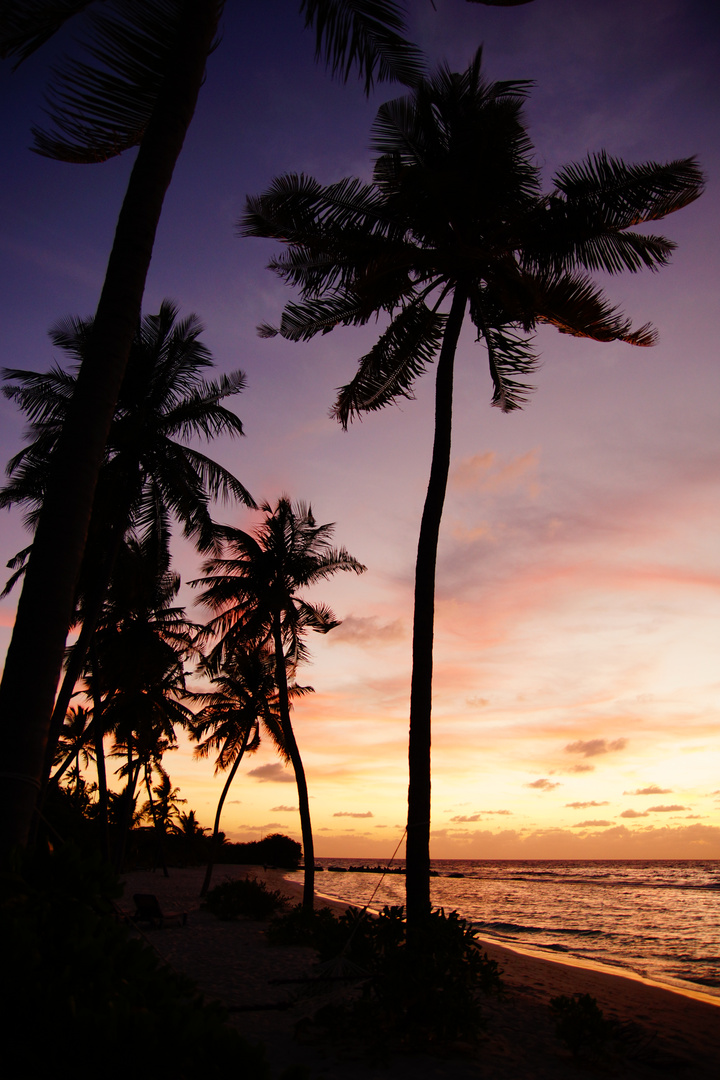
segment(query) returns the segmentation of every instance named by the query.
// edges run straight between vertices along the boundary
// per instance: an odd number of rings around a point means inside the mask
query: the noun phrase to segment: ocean
[[[634,972],[662,983],[701,990],[720,998],[720,860],[704,861],[545,861],[434,860],[432,864],[431,897],[433,906],[456,912],[473,923],[482,937],[510,946],[528,947],[560,960],[562,954]],[[347,871],[348,867],[362,865],[358,859],[318,859],[317,893],[358,906],[368,905],[375,909],[404,903],[404,875]],[[287,876],[301,881],[302,873]],[[393,867],[403,866],[403,860],[395,860]]]

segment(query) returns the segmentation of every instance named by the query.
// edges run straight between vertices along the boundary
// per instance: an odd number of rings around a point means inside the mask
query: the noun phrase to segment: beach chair
[[[166,914],[161,911],[157,897],[153,894],[134,894],[133,899],[137,908],[131,920],[136,923],[146,922],[153,926],[161,927],[166,923],[172,920],[180,920],[184,927],[187,923],[187,912],[174,912]]]

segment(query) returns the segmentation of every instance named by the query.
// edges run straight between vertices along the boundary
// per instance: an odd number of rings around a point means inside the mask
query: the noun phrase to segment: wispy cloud
[[[296,806],[280,805],[271,808],[271,812],[297,812],[299,808]]]
[[[656,795],[672,793],[672,789],[662,788],[655,784],[651,784],[631,791],[624,791],[622,795]]]
[[[627,739],[620,738],[610,742],[603,738],[596,738],[588,740],[577,740],[566,745],[564,749],[568,753],[573,753],[580,754],[587,758],[623,750],[627,745]]]
[[[248,775],[253,777],[260,782],[273,782],[294,783],[295,779],[291,771],[287,770],[281,763],[273,763],[260,766],[249,771]]]
[[[650,807],[648,808],[649,812],[670,812],[681,811],[691,809],[682,805],[674,804],[672,805],[661,805]]]
[[[333,817],[338,818],[342,817],[360,819],[372,818],[374,816],[371,811],[363,812],[353,812],[341,811],[333,814]]]
[[[461,491],[490,491],[513,490],[521,485],[525,486],[531,496],[535,497],[540,489],[536,476],[539,459],[539,450],[535,449],[509,460],[503,460],[493,450],[461,460],[451,472],[450,481],[451,488]]]
[[[561,786],[561,782],[553,782],[546,778],[541,778],[534,781],[524,784],[525,787],[538,790],[549,791]]]
[[[631,809],[623,811],[619,816],[622,818],[629,819],[639,818],[648,816],[648,811],[638,811]]]
[[[400,640],[407,635],[402,621],[398,619],[383,623],[380,619],[374,616],[362,616],[348,615],[328,638],[331,643],[344,641],[361,645]]]
[[[607,820],[598,819],[596,820],[587,820],[579,822],[572,826],[573,828],[594,827],[609,827],[614,823]]]
[[[609,805],[608,801],[578,801],[565,804],[566,807],[576,809],[595,807]]]

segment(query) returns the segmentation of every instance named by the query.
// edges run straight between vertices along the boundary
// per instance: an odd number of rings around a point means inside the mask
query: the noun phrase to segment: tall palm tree
[[[334,550],[329,543],[334,524],[317,525],[310,506],[301,503],[293,504],[283,495],[274,508],[268,503],[263,504],[264,521],[253,534],[231,527],[223,528],[224,557],[210,559],[203,566],[203,577],[192,583],[207,587],[197,601],[217,613],[208,627],[222,639],[217,647],[228,651],[248,639],[267,643],[273,650],[281,733],[285,750],[292,763],[297,784],[305,869],[303,906],[310,911],[313,906],[314,868],[314,849],[306,777],[290,717],[290,688],[288,678],[293,676],[299,663],[309,658],[305,638],[307,631],[326,633],[340,624],[327,605],[311,603],[298,595],[298,590],[326,579],[340,571],[364,572],[365,568],[343,548]]]
[[[190,439],[243,435],[242,423],[224,402],[244,390],[245,380],[241,370],[211,381],[203,376],[213,364],[211,355],[200,339],[204,328],[195,314],[179,320],[177,305],[165,299],[157,315],[146,316],[138,326],[116,408],[96,492],[85,555],[78,587],[78,607],[74,621],[81,623],[80,634],[69,655],[63,684],[56,700],[46,759],[48,763],[100,612],[123,537],[128,534],[156,547],[158,558],[169,558],[170,520],[175,517],[182,525],[185,536],[194,540],[200,551],[208,552],[215,544],[215,528],[209,509],[210,498],[235,499],[248,506],[256,505],[247,490],[227,469],[188,444]],[[57,364],[47,373],[4,368],[4,395],[17,403],[30,420],[29,443],[6,466],[10,481],[0,492],[0,507],[21,504],[26,507],[26,524],[34,530],[44,501],[50,467],[66,418],[94,320],[69,319],[56,325],[50,332],[52,343],[68,355],[72,364],[66,369]],[[15,572],[6,587],[6,592],[23,572],[30,547],[14,559]]]
[[[202,897],[208,892],[217,852],[222,809],[231,785],[245,753],[252,753],[259,747],[261,728],[267,734],[285,762],[291,761],[283,739],[273,651],[267,645],[248,642],[245,647],[236,647],[223,657],[219,654],[201,666],[211,676],[215,690],[203,696],[203,708],[196,714],[192,729],[193,736],[198,742],[194,756],[205,759],[213,751],[218,751],[214,772],[229,771],[219,799],[214,824],[210,857],[201,891]],[[311,688],[292,685],[288,687],[289,698],[311,692]]]
[[[86,53],[56,70],[48,96],[50,130],[35,129],[36,150],[49,157],[79,163],[102,161],[132,147],[138,148],[118,222],[90,339],[53,461],[0,686],[0,728],[5,780],[0,787],[0,841],[4,848],[27,844],[45,764],[50,722],[98,480],[110,428],[141,311],[142,299],[162,206],[193,115],[224,6],[223,0],[26,0],[21,4],[7,5],[0,20],[0,57],[27,58],[76,14],[87,21]],[[362,74],[368,91],[374,81],[397,77],[410,82],[423,70],[419,51],[401,38],[402,18],[393,0],[302,0],[307,24],[316,28],[317,51],[346,80],[352,67]]]
[[[699,197],[703,178],[694,159],[629,166],[602,153],[558,171],[552,192],[544,194],[522,110],[530,83],[484,81],[479,50],[465,72],[454,73],[444,66],[407,96],[381,105],[373,127],[373,145],[378,154],[372,184],[349,178],[325,188],[308,176],[287,175],[276,179],[266,194],[248,200],[242,234],[282,239],[288,250],[269,264],[284,280],[300,288],[301,302],[286,305],[279,328],[260,327],[261,335],[280,333],[291,340],[307,340],[338,325],[362,325],[384,311],[389,323],[373,349],[361,358],[355,378],[340,390],[333,412],[344,427],[356,417],[412,394],[414,381],[437,358],[433,456],[418,545],[415,580],[410,718],[407,859],[407,911],[410,922],[422,920],[429,909],[430,761],[435,570],[438,538],[450,462],[454,357],[467,312],[486,351],[494,390],[492,403],[507,413],[524,405],[531,389],[526,380],[536,361],[530,333],[542,322],[575,336],[647,346],[656,339],[649,324],[633,331],[629,321],[611,305],[584,271],[657,269],[667,263],[674,244],[663,237],[636,232],[632,227],[662,218]]]

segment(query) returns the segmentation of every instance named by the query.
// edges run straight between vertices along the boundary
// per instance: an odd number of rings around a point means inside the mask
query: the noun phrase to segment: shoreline
[[[693,1076],[693,1080],[715,1080],[720,1068],[720,999],[692,993],[600,964],[589,965],[573,958],[538,955],[537,950],[521,950],[481,936],[477,943],[499,964],[506,990],[501,998],[482,999],[487,1028],[476,1048],[460,1047],[446,1055],[412,1054],[412,1070],[415,1080],[478,1080],[572,1080],[578,1076],[578,1064],[555,1034],[549,1003],[552,997],[586,992],[596,999],[606,1018],[618,1021],[623,1037],[622,1060],[612,1062],[613,1076],[635,1080],[654,1080],[661,1071]],[[246,1039],[264,1042],[274,1071],[296,1063],[305,1065],[312,1080],[387,1080],[398,1073],[363,1059],[358,1049],[338,1047],[318,1030],[313,1018],[324,1003],[345,992],[331,989],[324,996],[309,998],[301,992],[311,977],[315,956],[309,947],[268,948],[263,924],[242,920],[223,923],[200,909],[199,888],[205,868],[172,869],[168,880],[159,872],[128,873],[122,908],[131,912],[133,892],[156,893],[164,911],[188,911],[188,927],[172,926],[144,934],[165,961],[194,980],[206,997],[219,1000],[230,1010],[230,1021]],[[229,877],[255,877],[298,902],[303,886],[284,877],[285,872],[257,866],[217,866],[215,884]],[[316,903],[344,913],[349,904],[316,892]],[[407,1063],[405,1054],[397,1056],[399,1072]]]
[[[588,971],[594,971],[617,977],[639,982],[644,985],[670,991],[720,1008],[720,989],[717,993],[678,979],[663,979],[650,977],[623,965],[613,965],[567,953],[555,955],[548,949],[536,946],[513,943],[486,934],[478,933],[476,937],[477,942],[485,947],[490,947],[510,953]],[[343,910],[351,906],[358,906],[351,901],[341,900],[315,889],[315,897],[322,900],[334,909],[339,906]],[[286,878],[286,887],[297,887],[298,898],[302,899],[302,889],[297,883]],[[368,905],[367,910],[377,915],[380,909]],[[720,1014],[717,1019],[720,1025]]]

